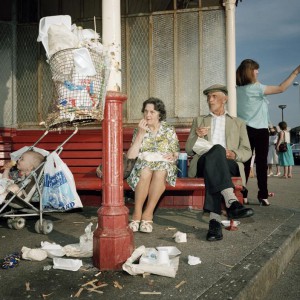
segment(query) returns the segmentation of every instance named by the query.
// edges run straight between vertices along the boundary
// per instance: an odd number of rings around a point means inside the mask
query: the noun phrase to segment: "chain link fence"
[[[142,102],[151,96],[160,98],[165,102],[167,109],[167,121],[174,125],[189,125],[193,117],[208,112],[206,99],[202,94],[203,89],[210,85],[217,83],[226,83],[225,34],[225,11],[221,8],[195,9],[180,11],[168,11],[149,14],[122,17],[122,29],[121,33],[122,45],[122,92],[128,95],[128,99],[124,105],[123,114],[124,125],[137,123],[141,117]],[[52,102],[53,88],[50,69],[41,45],[36,41],[38,34],[38,24],[28,25],[15,25],[6,23],[0,25],[0,31],[1,87],[0,91],[1,105],[0,127],[15,127],[21,128],[37,126],[40,122],[46,119]],[[87,21],[80,24],[85,28],[93,28],[93,21]],[[97,31],[101,32],[101,20],[97,20]]]

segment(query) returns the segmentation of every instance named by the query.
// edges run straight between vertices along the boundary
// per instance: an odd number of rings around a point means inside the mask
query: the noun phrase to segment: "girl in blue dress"
[[[287,123],[283,121],[278,124],[278,125],[281,130],[279,134],[279,138],[277,142],[276,149],[278,152],[279,164],[284,167],[284,174],[281,178],[292,178],[292,167],[294,164],[294,160],[290,143],[290,133],[287,129]],[[279,152],[279,145],[284,142],[288,143],[287,144],[287,151],[285,152]]]

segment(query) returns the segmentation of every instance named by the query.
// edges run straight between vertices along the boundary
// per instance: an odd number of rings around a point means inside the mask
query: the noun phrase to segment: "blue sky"
[[[242,0],[238,5],[236,9],[236,65],[237,67],[244,58],[251,58],[258,62],[260,66],[259,73],[259,81],[266,85],[278,85],[291,74],[290,73],[300,64],[300,0]],[[276,125],[281,121],[281,110],[277,105],[284,104],[288,106],[284,109],[284,119],[290,128],[300,126],[300,87],[291,85],[284,93],[268,96],[270,116],[273,124]],[[300,74],[295,80],[300,83]]]

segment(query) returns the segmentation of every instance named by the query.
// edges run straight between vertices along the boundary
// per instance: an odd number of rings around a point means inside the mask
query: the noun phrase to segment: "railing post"
[[[133,233],[128,226],[128,209],[124,203],[123,178],[123,138],[122,115],[122,104],[127,99],[126,95],[116,92],[108,91],[106,99],[104,118],[102,123],[103,145],[103,176],[102,199],[102,204],[98,211],[98,228],[95,230],[93,240],[93,262],[95,266],[101,270],[116,270],[121,269],[122,265],[132,253],[134,248]]]

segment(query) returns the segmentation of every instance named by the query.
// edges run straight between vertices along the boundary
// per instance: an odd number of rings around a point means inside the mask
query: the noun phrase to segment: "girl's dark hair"
[[[251,59],[246,59],[244,60],[243,60],[237,69],[236,74],[236,85],[238,86],[242,86],[256,82],[255,81],[254,70],[258,70],[259,68],[259,64],[255,61]]]
[[[154,106],[154,110],[158,111],[159,113],[159,119],[160,121],[164,121],[166,118],[166,111],[165,106],[162,100],[158,99],[159,98],[150,97],[150,98],[144,101],[143,104],[141,112],[144,113],[145,108],[147,104],[153,104]]]
[[[278,126],[279,126],[281,130],[286,130],[287,128],[287,123],[283,121],[281,122],[279,122]]]

